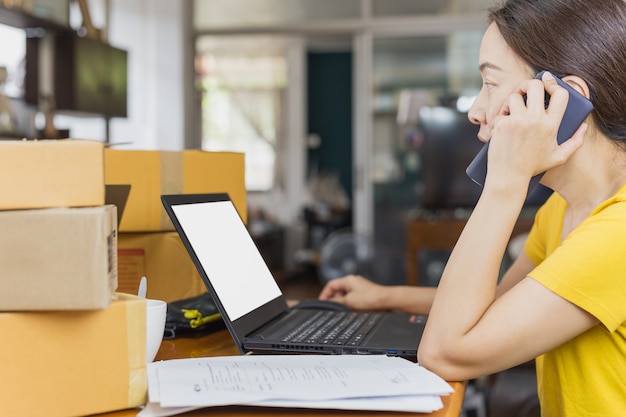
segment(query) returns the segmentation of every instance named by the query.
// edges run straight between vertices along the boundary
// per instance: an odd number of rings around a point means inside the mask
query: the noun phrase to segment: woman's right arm
[[[319,298],[323,300],[329,300],[341,303],[355,310],[400,310],[415,314],[427,314],[431,307],[436,288],[430,287],[421,287],[398,285],[393,286],[377,284],[361,276],[355,275],[351,275],[329,281],[320,293]]]
[[[392,286],[377,284],[359,275],[351,275],[329,281],[320,293],[319,298],[323,300],[330,300],[341,303],[355,310],[399,310],[415,314],[428,314],[432,305],[436,289],[435,287],[427,287],[396,285]],[[523,251],[504,275],[496,290],[497,298],[514,286],[533,269],[534,265]]]

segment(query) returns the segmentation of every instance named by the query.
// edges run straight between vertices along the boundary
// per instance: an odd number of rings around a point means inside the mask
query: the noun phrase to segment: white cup
[[[146,359],[148,363],[153,361],[159,349],[163,338],[166,321],[167,304],[164,300],[147,299],[146,302],[147,307],[146,314]]]

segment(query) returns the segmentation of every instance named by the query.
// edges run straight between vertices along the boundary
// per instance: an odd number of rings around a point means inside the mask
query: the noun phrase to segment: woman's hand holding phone
[[[536,186],[544,171],[565,161],[581,144],[580,140],[561,146],[564,142],[575,134],[593,107],[590,101],[561,80],[542,71],[536,77],[537,81],[530,80],[522,85],[516,93],[512,94],[502,111],[501,115],[494,121],[493,136],[467,168],[467,174],[482,187],[486,179],[489,153],[489,169],[495,172],[507,172],[503,180],[515,182],[517,178],[525,179],[532,177],[529,187],[529,192]],[[556,137],[556,142],[541,139]],[[583,127],[576,137],[582,139]],[[516,155],[513,161],[510,155]],[[493,150],[488,149],[493,146]]]

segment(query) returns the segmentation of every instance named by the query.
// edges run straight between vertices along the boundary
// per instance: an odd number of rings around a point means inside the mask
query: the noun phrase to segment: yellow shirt
[[[553,350],[537,358],[537,377],[543,417],[600,416],[626,416],[626,183],[617,194],[600,205],[574,230],[562,241],[562,224],[567,203],[555,192],[537,213],[534,226],[526,243],[525,251],[536,267],[529,275],[554,293],[583,309],[598,319],[600,324]]]

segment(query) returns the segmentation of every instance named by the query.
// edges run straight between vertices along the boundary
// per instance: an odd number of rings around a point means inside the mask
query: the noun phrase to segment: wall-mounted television
[[[73,32],[67,31],[54,34],[53,77],[55,109],[102,115],[109,118],[116,117],[127,117],[127,70],[128,60],[127,51],[112,46],[104,42],[86,37],[80,37]],[[28,38],[27,43],[27,63],[25,93],[25,100],[31,104],[38,104],[39,96],[39,49],[42,43],[39,38]]]

